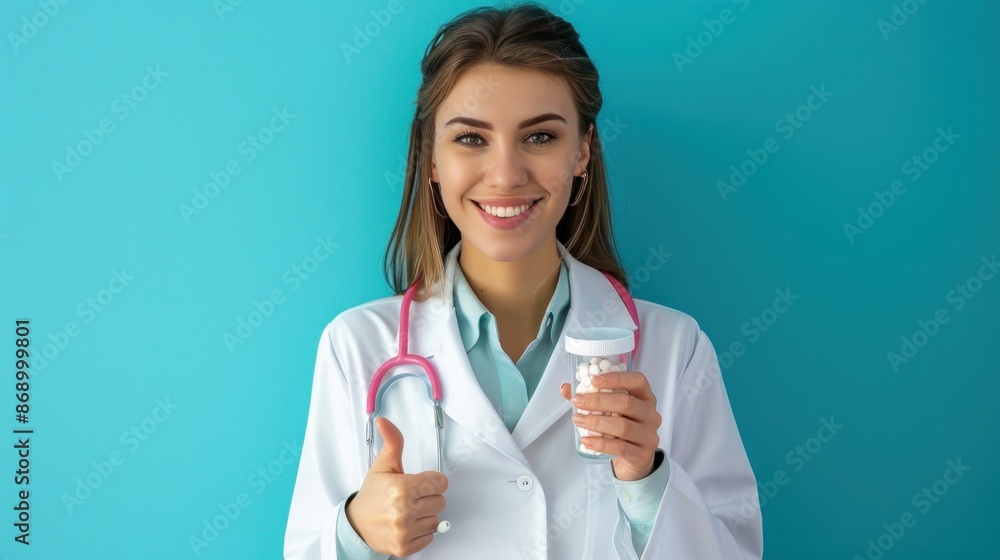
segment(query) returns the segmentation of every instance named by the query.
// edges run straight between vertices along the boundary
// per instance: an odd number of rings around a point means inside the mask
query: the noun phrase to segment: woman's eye
[[[528,138],[534,145],[539,146],[544,146],[549,144],[558,137],[550,132],[540,131],[538,132],[534,132],[529,135]]]
[[[481,135],[472,132],[468,132],[459,135],[454,138],[454,142],[462,146],[469,147],[481,147],[486,144]],[[536,146],[546,146],[558,137],[554,133],[543,131],[538,131],[528,135],[525,140]]]
[[[481,143],[483,139],[480,135],[472,133],[465,133],[458,136],[454,139],[455,142],[463,146],[472,147],[478,147],[482,145]]]

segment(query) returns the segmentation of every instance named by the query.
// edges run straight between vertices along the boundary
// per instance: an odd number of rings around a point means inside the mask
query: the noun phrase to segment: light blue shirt
[[[540,324],[535,338],[526,348],[515,364],[500,346],[497,322],[494,316],[480,301],[474,293],[459,265],[455,266],[455,292],[454,299],[460,333],[473,370],[482,388],[504,421],[509,431],[513,431],[535,390],[559,339],[569,308],[569,285],[566,265],[562,262],[556,288]]]
[[[565,263],[561,263],[557,285],[540,325],[536,337],[528,346],[515,364],[500,346],[498,330],[495,317],[477,298],[459,266],[455,266],[454,301],[461,336],[473,370],[481,386],[509,430],[513,431],[534,392],[560,337],[569,309],[570,300],[568,271]],[[640,556],[648,541],[657,509],[664,492],[669,474],[662,452],[658,450],[653,472],[644,479],[633,481],[614,480],[618,502],[629,524],[636,553]],[[373,551],[357,534],[348,521],[344,512],[345,505],[341,505],[337,514],[337,540],[338,557],[372,560],[390,558]]]

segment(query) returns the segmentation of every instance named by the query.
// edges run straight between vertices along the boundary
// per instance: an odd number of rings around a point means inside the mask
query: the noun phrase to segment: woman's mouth
[[[486,223],[496,229],[504,230],[508,230],[516,228],[527,222],[528,218],[533,215],[538,201],[542,199],[536,199],[536,200],[518,205],[500,205],[502,204],[491,205],[475,202],[480,214]]]
[[[520,206],[493,206],[487,205],[477,202],[476,203],[483,211],[492,216],[500,218],[505,218],[516,217],[530,208],[537,202],[537,200],[529,203],[518,205]]]

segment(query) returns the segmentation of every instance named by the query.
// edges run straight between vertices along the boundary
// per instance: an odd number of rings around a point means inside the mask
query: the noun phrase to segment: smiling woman
[[[343,311],[325,328],[318,352],[308,422],[286,533],[285,558],[590,558],[753,559],[762,555],[761,519],[755,483],[721,377],[684,399],[683,386],[720,369],[710,341],[690,316],[652,302],[631,299],[614,242],[607,183],[597,121],[602,104],[598,73],[572,25],[532,2],[503,9],[477,7],[441,26],[424,53],[398,217],[385,254],[385,277],[396,295]],[[567,332],[588,325],[642,331],[644,344],[632,362],[633,371],[602,372],[594,392],[573,397],[563,378],[571,363],[564,348]],[[582,459],[571,436],[574,424],[580,428],[580,445],[599,453],[601,459]],[[419,374],[389,371],[403,367],[424,370]]]

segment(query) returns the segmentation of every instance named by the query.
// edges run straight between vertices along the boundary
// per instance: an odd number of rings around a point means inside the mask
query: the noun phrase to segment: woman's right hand
[[[404,474],[402,467],[403,436],[396,426],[386,418],[377,418],[376,425],[384,442],[358,492],[346,509],[347,519],[361,538],[376,552],[401,557],[412,555],[430,544],[439,523],[438,514],[445,509],[445,499],[442,495],[448,487],[447,477],[438,471],[427,471],[416,474]]]

